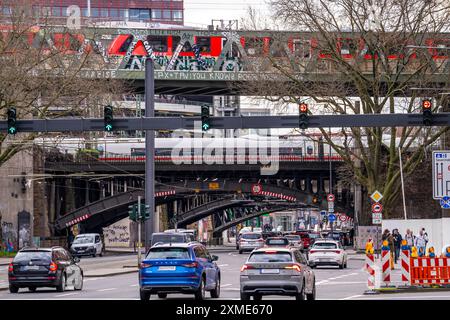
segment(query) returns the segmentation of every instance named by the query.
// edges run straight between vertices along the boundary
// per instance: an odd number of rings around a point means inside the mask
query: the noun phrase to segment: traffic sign
[[[331,209],[329,208],[334,209],[334,202],[328,202],[328,208]]]
[[[334,202],[335,198],[336,197],[332,194],[328,194],[327,197],[328,202]]]
[[[262,186],[259,184],[253,184],[251,188],[252,195],[253,194],[257,194],[261,193],[262,189]]]
[[[372,216],[373,219],[382,219],[382,213],[373,213]]]
[[[379,202],[383,197],[383,195],[377,190],[369,197],[375,202]]]
[[[328,219],[330,222],[334,222],[336,220],[336,216],[334,214],[330,214],[328,217]]]
[[[382,219],[372,219],[372,224],[382,224]]]
[[[433,189],[433,199],[440,199],[446,196],[450,196],[450,151],[433,151],[432,171]]]
[[[445,196],[440,200],[440,204],[443,209],[450,209],[450,197],[446,196]]]
[[[321,210],[323,211],[320,211],[320,214],[323,216],[325,216],[327,212],[325,210]]]
[[[372,212],[374,213],[378,213],[382,212],[383,206],[379,203],[377,202],[373,204],[372,207]]]
[[[328,209],[329,214],[330,213],[333,213],[334,212],[334,208],[332,207]]]
[[[340,214],[339,219],[341,222],[345,222],[347,219],[346,215],[341,215]]]

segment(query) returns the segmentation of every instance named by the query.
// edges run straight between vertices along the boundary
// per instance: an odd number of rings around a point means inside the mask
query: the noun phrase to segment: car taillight
[[[257,242],[264,242],[264,239],[258,239]]]
[[[199,265],[198,264],[197,262],[191,262],[193,263],[182,264],[182,266],[189,268],[195,268]]]
[[[8,267],[8,272],[13,272],[13,263],[10,263]]]
[[[310,250],[309,253],[311,254],[317,252],[316,250]]]
[[[291,265],[289,265],[285,267],[285,269],[289,269],[294,270],[298,272],[301,272],[301,267],[299,265],[295,264]]]
[[[244,264],[241,268],[240,272],[241,271],[242,272],[249,269],[254,269],[254,268],[253,266]]]
[[[143,262],[141,262],[140,267],[142,269],[152,267],[152,264],[147,263]]]
[[[56,263],[52,261],[50,264],[49,268],[50,269],[48,270],[53,272],[57,270],[57,265]]]
[[[341,254],[341,250],[337,250],[335,251],[334,252],[334,253]]]

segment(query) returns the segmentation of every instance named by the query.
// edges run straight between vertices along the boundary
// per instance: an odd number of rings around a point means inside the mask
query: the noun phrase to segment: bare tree
[[[450,82],[448,56],[450,21],[450,3],[445,0],[275,0],[271,2],[274,16],[282,27],[293,32],[289,33],[272,32],[270,46],[263,55],[265,60],[249,71],[257,72],[256,80],[245,87],[250,95],[264,95],[267,99],[283,104],[290,104],[311,101],[313,113],[345,114],[412,113],[420,109],[420,100],[424,97],[434,97],[434,111],[444,104],[441,88],[447,88]],[[384,216],[389,217],[400,192],[399,147],[402,151],[404,175],[409,176],[424,159],[426,152],[449,128],[424,127],[420,128],[355,128],[340,129],[340,139],[332,138],[327,128],[319,128],[326,142],[344,159],[347,177],[362,185],[368,194],[379,189],[383,194]],[[414,87],[428,89],[415,91]]]
[[[0,112],[4,118],[8,108],[16,107],[17,119],[32,118],[51,118],[67,116],[99,116],[101,107],[126,90],[120,83],[113,80],[98,81],[84,79],[81,75],[81,71],[85,69],[92,69],[99,70],[107,67],[107,62],[96,52],[97,48],[84,36],[81,30],[70,30],[63,25],[57,28],[42,11],[39,17],[32,16],[32,7],[26,1],[6,2],[10,11],[0,15],[1,24],[0,47]],[[0,166],[19,151],[29,147],[38,134],[34,133],[30,134],[18,132],[15,136],[0,132]]]

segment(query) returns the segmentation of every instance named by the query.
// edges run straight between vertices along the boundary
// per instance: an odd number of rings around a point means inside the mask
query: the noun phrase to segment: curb
[[[413,287],[409,288],[392,288],[380,289],[376,289],[374,290],[380,294],[386,294],[405,293],[413,293],[428,292],[445,291],[443,292],[450,291],[450,287],[446,288],[420,288]]]

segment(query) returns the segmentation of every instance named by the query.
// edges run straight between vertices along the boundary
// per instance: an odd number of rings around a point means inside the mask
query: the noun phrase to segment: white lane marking
[[[113,290],[117,290],[117,288],[108,288],[104,289],[100,289],[96,291],[98,292],[109,291]]]
[[[230,264],[221,264],[217,266],[221,267],[230,266],[228,265]]]
[[[353,282],[332,282],[320,283],[316,283],[316,285],[341,285],[358,284],[365,284],[368,282],[366,281],[362,281],[358,282],[357,281]]]
[[[355,295],[351,296],[339,299],[340,300],[348,300],[359,297],[364,296],[362,295]]]
[[[139,285],[137,284],[132,284],[134,285],[130,285],[130,287],[137,287]]]
[[[444,298],[450,298],[450,296],[449,295],[437,296],[418,295],[417,295],[411,295],[407,296],[403,296],[399,297],[392,296],[393,301],[394,300],[401,299],[415,299],[420,300],[432,298],[437,298],[435,299]],[[379,297],[366,297],[362,298],[357,299],[359,300],[363,300],[382,299]]]
[[[80,294],[77,292],[73,292],[75,293],[68,293],[54,296],[57,297],[61,297],[75,295]]]
[[[228,253],[229,256],[233,255],[232,254],[232,252]]]
[[[94,281],[100,279],[98,278],[86,278],[82,281]]]
[[[222,284],[221,287],[223,287],[221,288],[230,286],[233,284]]]

